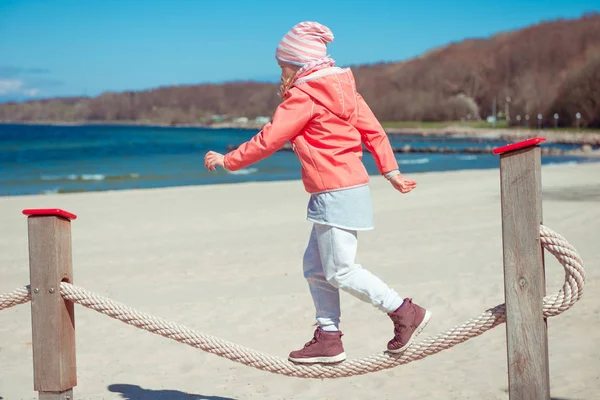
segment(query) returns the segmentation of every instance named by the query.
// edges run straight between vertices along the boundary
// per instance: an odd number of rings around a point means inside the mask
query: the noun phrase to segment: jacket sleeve
[[[304,127],[311,118],[312,100],[308,95],[298,90],[289,90],[289,96],[277,107],[272,121],[265,125],[261,131],[248,141],[242,144],[236,149],[226,154],[224,158],[224,162],[226,170],[235,171],[244,168],[261,160],[268,157],[284,146],[286,142],[296,136]]]
[[[357,121],[354,126],[360,133],[362,141],[366,147],[373,155],[378,169],[382,175],[399,169],[397,162],[387,135],[370,108],[360,94],[357,94]]]

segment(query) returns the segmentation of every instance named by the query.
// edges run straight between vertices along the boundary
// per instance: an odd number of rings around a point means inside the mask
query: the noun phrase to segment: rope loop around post
[[[283,358],[270,355],[200,332],[180,324],[141,312],[125,305],[70,284],[63,281],[59,290],[63,298],[133,326],[254,368],[282,375],[303,378],[326,379],[347,377],[379,371],[416,361],[452,347],[465,341],[478,336],[506,321],[505,305],[501,304],[487,310],[465,322],[437,335],[425,338],[412,344],[403,354],[398,356],[383,352],[362,358],[350,359],[336,365],[297,365]],[[540,229],[540,238],[543,248],[556,257],[565,270],[565,282],[557,294],[543,297],[543,312],[545,317],[554,317],[571,308],[582,296],[585,279],[585,273],[582,260],[576,250],[560,235],[541,224]],[[21,288],[0,296],[0,310],[24,303],[29,300],[28,288]]]

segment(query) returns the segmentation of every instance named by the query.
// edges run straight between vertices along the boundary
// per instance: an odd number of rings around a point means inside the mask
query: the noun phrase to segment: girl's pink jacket
[[[369,182],[369,176],[362,162],[362,142],[373,155],[381,175],[399,168],[386,134],[378,121],[362,97],[357,93],[353,74],[350,69],[333,67],[320,70],[298,80],[288,92],[285,99],[277,108],[272,121],[250,140],[225,155],[224,160],[225,168],[232,171],[242,169],[267,157],[284,146],[289,140],[301,164],[303,183],[306,191],[310,194],[362,185]]]

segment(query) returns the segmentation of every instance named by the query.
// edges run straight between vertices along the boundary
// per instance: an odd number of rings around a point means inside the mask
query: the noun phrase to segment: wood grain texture
[[[76,363],[74,309],[73,303],[64,301],[60,294],[60,283],[63,279],[72,282],[71,224],[69,220],[55,216],[30,216],[28,222],[31,295],[32,331],[34,378],[34,390],[41,392],[63,392],[76,386]]]
[[[542,309],[542,300],[545,293],[545,274],[543,252],[539,236],[539,228],[542,221],[541,188],[541,154],[539,146],[536,146],[504,154],[500,158],[502,226],[504,274],[505,283],[507,348],[509,383],[509,399],[514,400],[550,400],[547,326]]]

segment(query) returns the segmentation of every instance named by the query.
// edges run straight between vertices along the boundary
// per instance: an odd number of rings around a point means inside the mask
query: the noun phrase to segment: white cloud
[[[41,91],[39,88],[32,87],[28,87],[23,80],[17,79],[0,79],[0,95],[4,96],[7,95],[11,95],[33,97],[39,95]]]
[[[47,88],[59,87],[65,84],[63,81],[56,79],[49,75],[50,71],[43,68],[27,68],[4,65],[0,65],[0,96],[7,98],[19,99],[23,100],[29,98],[34,98],[46,93]]]
[[[20,92],[21,89],[23,85],[23,81],[18,79],[0,79],[0,95],[4,95],[14,93]]]
[[[23,94],[24,94],[31,97],[35,96],[40,93],[40,89],[35,88],[31,88],[29,89],[23,90]]]

